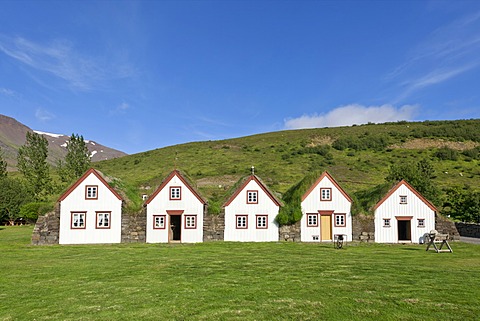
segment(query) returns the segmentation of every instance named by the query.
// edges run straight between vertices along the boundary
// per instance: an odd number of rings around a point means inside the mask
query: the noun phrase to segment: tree
[[[64,162],[60,161],[58,163],[59,173],[61,180],[65,183],[69,183],[76,179],[80,177],[88,170],[91,165],[90,153],[84,140],[83,136],[72,134],[69,141],[67,145],[67,154]]]
[[[12,179],[8,177],[3,177],[5,178],[0,178],[0,222],[7,220],[11,226],[17,218],[20,218],[20,207],[24,204],[28,203],[32,200],[32,196],[29,190],[21,181],[16,179]]]
[[[48,149],[48,141],[42,136],[36,133],[27,132],[25,145],[21,146],[18,153],[17,164],[18,169],[24,176],[33,192],[34,198],[36,200],[41,200],[50,189],[50,182],[49,167],[47,163]]]
[[[480,192],[471,190],[470,188],[460,188],[459,186],[455,186],[450,188],[446,192],[446,197],[445,201],[443,205],[445,214],[449,215],[454,218],[458,219],[465,222],[471,222],[480,223]]]
[[[426,159],[424,159],[415,164],[403,163],[395,164],[391,166],[386,181],[390,183],[395,183],[403,179],[413,186],[416,190],[433,203],[438,203],[439,192],[432,179],[435,178],[434,170],[432,164]]]
[[[5,178],[7,175],[7,163],[3,158],[3,153],[0,147],[0,178]]]

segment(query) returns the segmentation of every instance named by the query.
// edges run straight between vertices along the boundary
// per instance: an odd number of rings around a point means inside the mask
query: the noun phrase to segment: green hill
[[[242,177],[250,173],[251,166],[255,166],[255,172],[273,191],[283,194],[310,173],[328,170],[341,186],[352,196],[375,194],[375,190],[384,191],[379,186],[385,183],[385,178],[391,165],[397,163],[415,163],[422,159],[430,160],[435,170],[434,181],[444,197],[446,188],[453,186],[470,186],[474,191],[479,189],[480,170],[479,166],[480,152],[480,118],[474,120],[403,122],[342,127],[283,131],[217,141],[196,142],[167,147],[97,163],[94,166],[106,174],[117,179],[116,183],[126,192],[133,208],[140,208],[142,194],[151,194],[168,173],[176,167],[187,173],[201,193],[212,202],[217,203],[226,197],[230,188]]]

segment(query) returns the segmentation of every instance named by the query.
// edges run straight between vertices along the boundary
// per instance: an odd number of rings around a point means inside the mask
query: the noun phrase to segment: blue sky
[[[15,118],[35,130],[65,134],[77,133],[105,145],[130,153],[135,153],[186,142],[225,139],[278,130],[313,127],[323,127],[404,120],[440,120],[480,118],[480,1],[124,1],[4,1],[0,1],[0,113]]]

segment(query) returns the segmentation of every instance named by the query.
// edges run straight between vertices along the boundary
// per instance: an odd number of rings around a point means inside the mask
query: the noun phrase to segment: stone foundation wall
[[[33,245],[46,245],[59,244],[59,236],[60,214],[60,207],[58,203],[53,211],[48,213],[38,218],[33,231],[31,241]]]
[[[459,235],[463,236],[468,237],[480,238],[480,224],[472,224],[460,222],[456,223],[455,224],[455,225],[459,233]]]
[[[447,218],[441,215],[437,214],[436,213],[435,222],[435,229],[441,234],[449,234],[450,239],[454,240],[458,240],[460,239],[460,235],[456,227],[454,222]]]
[[[126,213],[122,213],[122,224],[121,239],[121,243],[146,243],[146,208],[140,213],[130,214]]]
[[[217,214],[210,214],[204,213],[203,232],[203,242],[214,241],[223,241],[224,239],[225,221],[225,217],[224,213]]]
[[[373,215],[368,215],[358,214],[352,217],[352,241],[370,242],[374,242],[375,238],[375,234],[374,217]]]
[[[299,242],[301,241],[301,235],[300,222],[298,222],[292,225],[284,225],[279,227],[279,239],[280,241]]]

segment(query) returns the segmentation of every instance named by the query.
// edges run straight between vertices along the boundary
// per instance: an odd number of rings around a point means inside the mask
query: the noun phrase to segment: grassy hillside
[[[392,163],[403,162],[413,163],[425,158],[431,161],[436,173],[435,183],[443,190],[452,185],[468,185],[475,189],[479,189],[480,120],[449,121],[373,124],[345,127],[282,131],[226,140],[189,143],[167,147],[97,163],[95,167],[108,175],[118,179],[117,183],[125,190],[128,196],[137,206],[141,203],[140,194],[151,194],[168,173],[176,167],[187,173],[207,199],[221,199],[225,197],[229,188],[242,177],[249,174],[251,166],[255,166],[255,172],[272,190],[282,194],[311,172],[328,170],[343,188],[351,195],[358,193],[365,194],[378,189],[378,185],[385,183],[385,178]]]

